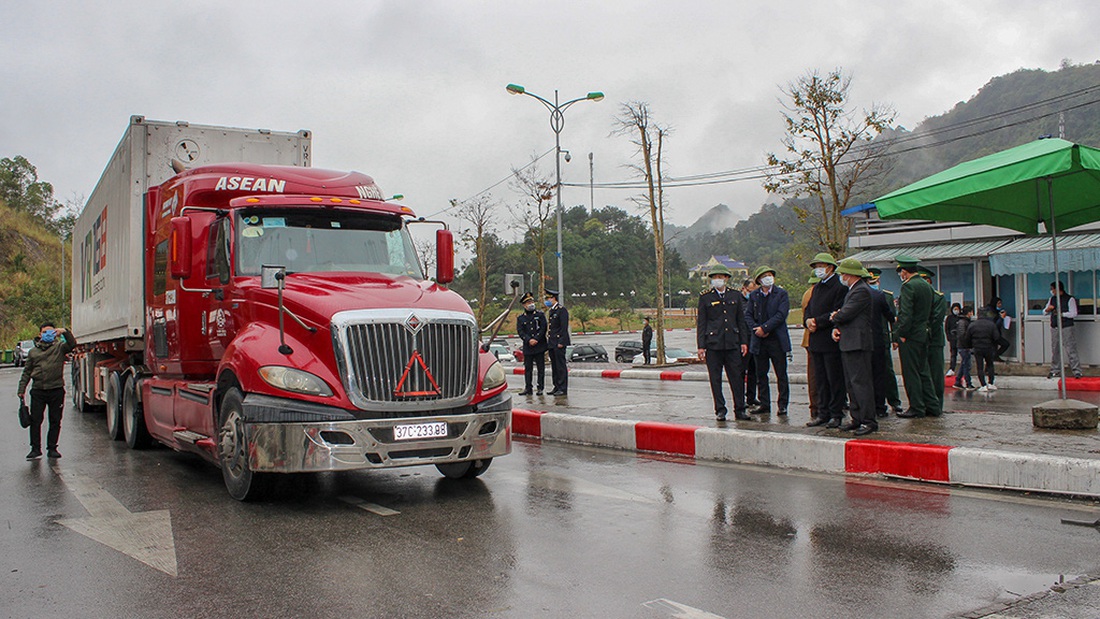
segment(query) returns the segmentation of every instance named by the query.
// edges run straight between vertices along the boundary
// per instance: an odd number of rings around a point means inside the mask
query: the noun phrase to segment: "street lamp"
[[[574,99],[563,103],[559,103],[558,91],[554,90],[554,99],[553,103],[539,95],[526,91],[523,86],[516,84],[508,84],[505,89],[512,95],[526,95],[536,99],[550,111],[550,125],[555,135],[556,198],[558,282],[558,293],[565,296],[562,255],[562,213],[563,209],[561,198],[561,160],[562,150],[560,144],[560,134],[564,125],[564,111],[573,104],[582,101],[600,101],[605,97],[602,92],[589,92],[586,96]]]

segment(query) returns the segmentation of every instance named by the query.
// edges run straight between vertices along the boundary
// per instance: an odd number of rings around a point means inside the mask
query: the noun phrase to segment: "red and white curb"
[[[513,409],[512,432],[516,435],[632,451],[669,454],[689,458],[800,469],[823,473],[868,474],[956,485],[1094,497],[1100,497],[1100,460],[923,444],[852,438],[848,439],[773,432],[714,428],[669,423],[628,421],[519,409]]]
[[[699,371],[635,369],[610,369],[604,370],[585,368],[572,368],[568,370],[569,377],[592,378],[688,381],[705,382],[709,380],[707,373]],[[1001,376],[996,378],[996,384],[999,388],[1013,390],[1055,391],[1059,389],[1060,380],[1041,377],[1015,376]],[[1100,391],[1100,377],[1085,377],[1078,379],[1066,378],[1066,391]],[[791,384],[807,384],[806,373],[792,373],[787,376]],[[524,367],[513,367],[510,372],[514,375],[525,375]],[[949,389],[953,388],[954,376],[945,378],[945,388]]]

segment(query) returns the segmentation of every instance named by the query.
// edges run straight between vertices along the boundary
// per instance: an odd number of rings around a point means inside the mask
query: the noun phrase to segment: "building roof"
[[[991,274],[996,275],[1007,275],[1017,273],[1045,273],[1054,271],[1051,238],[1047,235],[1031,236],[1015,239],[990,252]],[[1057,240],[1059,271],[1093,271],[1100,263],[1100,232],[1089,234],[1059,235]]]
[[[689,271],[694,272],[719,264],[721,264],[732,270],[741,270],[747,272],[748,268],[744,262],[732,259],[727,255],[713,255],[707,261],[697,265]]]
[[[1010,239],[1000,239],[955,243],[943,243],[930,245],[908,246],[899,246],[886,248],[865,250],[848,257],[854,258],[865,264],[872,263],[892,263],[897,255],[907,255],[922,261],[926,261],[983,258],[987,257],[996,250],[1010,242]]]

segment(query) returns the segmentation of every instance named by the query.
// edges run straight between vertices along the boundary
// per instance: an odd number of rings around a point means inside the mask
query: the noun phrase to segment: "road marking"
[[[661,611],[677,619],[724,619],[724,617],[686,605],[663,598],[660,598],[641,604],[645,607],[655,610]]]
[[[174,577],[178,575],[170,513],[167,509],[135,513],[131,512],[97,483],[88,477],[54,467],[54,471],[89,513],[89,517],[57,520],[58,523],[97,542],[123,553],[151,567]]]
[[[340,496],[339,499],[344,502],[369,512],[383,517],[397,515],[401,512],[383,506],[368,502],[358,497],[350,495]]]

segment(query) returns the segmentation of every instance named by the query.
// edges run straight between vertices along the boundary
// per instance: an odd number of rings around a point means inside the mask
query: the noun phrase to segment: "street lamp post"
[[[564,125],[564,111],[573,104],[582,101],[601,101],[605,95],[601,92],[589,92],[586,96],[570,100],[564,103],[559,103],[558,91],[554,90],[554,99],[553,103],[538,95],[527,91],[523,86],[516,84],[508,84],[505,89],[512,95],[526,95],[536,99],[550,111],[550,125],[555,135],[556,202],[557,251],[558,273],[558,291],[563,299],[565,294],[563,268],[562,229],[561,174],[561,155],[560,134]]]

